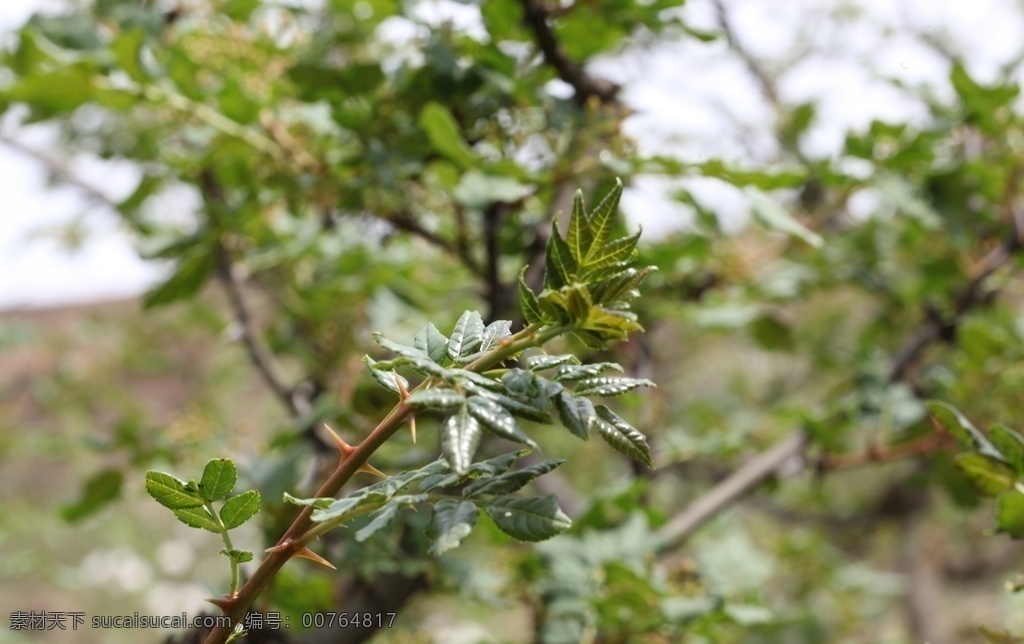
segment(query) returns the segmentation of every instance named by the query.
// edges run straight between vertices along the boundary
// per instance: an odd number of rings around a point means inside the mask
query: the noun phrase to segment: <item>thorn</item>
[[[394,372],[392,372],[396,385],[399,390],[400,399],[403,401],[411,395],[406,388],[398,374]]]
[[[409,424],[413,443],[415,444],[417,440],[415,414],[409,416]]]
[[[225,596],[225,599],[220,599],[208,598],[204,600],[218,607],[222,612],[227,613],[234,603],[236,599],[235,596]]]
[[[328,567],[334,570],[337,570],[335,566],[325,559],[312,551],[308,547],[304,547],[295,553],[294,557],[299,557],[308,559]]]
[[[356,472],[363,472],[371,474],[377,476],[381,478],[388,478],[388,475],[387,475],[378,469],[368,463],[364,463]]]
[[[343,459],[347,458],[351,453],[355,451],[355,448],[349,445],[325,422],[324,426],[327,430],[331,438],[341,453]]]
[[[286,540],[281,542],[274,546],[265,549],[265,552],[272,554],[282,552],[288,549],[292,544],[291,540]]]

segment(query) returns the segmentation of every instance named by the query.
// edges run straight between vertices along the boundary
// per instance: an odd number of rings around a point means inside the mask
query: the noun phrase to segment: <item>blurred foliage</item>
[[[73,487],[52,510],[80,526],[124,511],[148,467],[195,469],[225,445],[237,453],[242,484],[261,492],[260,533],[268,546],[276,542],[295,514],[282,495],[310,497],[324,474],[324,420],[354,444],[377,424],[392,402],[359,358],[389,359],[371,343],[371,331],[408,341],[430,320],[454,324],[460,310],[481,310],[481,324],[539,314],[589,320],[565,349],[659,383],[654,393],[620,399],[613,413],[649,435],[654,472],[566,434],[537,433],[546,458],[569,456],[548,492],[572,500],[574,525],[564,534],[530,549],[513,543],[485,512],[462,548],[442,555],[423,513],[402,511],[393,529],[364,541],[330,533],[322,545],[337,574],[290,564],[258,608],[294,616],[383,594],[401,608],[397,629],[378,638],[445,637],[424,618],[435,610],[521,641],[769,642],[979,640],[1024,636],[1019,603],[999,582],[1024,563],[985,531],[1024,535],[1019,436],[1011,431],[1022,404],[1022,290],[1019,283],[1024,122],[1011,76],[981,82],[956,60],[950,62],[948,99],[925,95],[929,115],[914,123],[877,121],[848,135],[838,155],[813,159],[801,143],[818,116],[815,104],[775,105],[779,156],[770,162],[646,155],[622,131],[630,109],[587,73],[587,62],[661,40],[723,41],[682,22],[674,1],[541,4],[536,0],[488,0],[457,5],[469,22],[440,19],[449,4],[332,0],[311,8],[256,0],[168,2],[95,1],[32,17],[3,56],[0,109],[21,126],[56,125],[65,151],[133,162],[141,174],[137,189],[114,206],[145,256],[174,268],[145,298],[142,320],[127,315],[119,334],[90,333],[82,344],[117,359],[101,373],[63,362],[29,384],[9,383],[13,424],[0,441],[5,462],[31,448],[57,460],[79,458]],[[599,196],[650,175],[721,182],[741,193],[753,216],[746,227],[727,233],[711,204],[678,183],[671,196],[694,215],[690,228],[640,245],[646,289],[629,319],[615,306],[579,298],[572,285],[593,258],[578,252],[569,218],[576,189]],[[691,537],[666,539],[664,529],[715,483],[794,431],[810,437],[804,453]],[[427,467],[438,453],[440,419],[426,415],[416,443],[401,433],[374,457],[387,473]],[[168,377],[190,385],[166,410],[131,386]],[[200,205],[187,219],[166,217],[161,200],[174,191],[195,195]],[[588,334],[611,318],[621,331],[646,326],[645,337],[610,345]],[[33,328],[3,323],[0,349],[11,354],[32,343]],[[236,361],[223,361],[199,338],[238,340]],[[489,437],[479,448],[484,459],[508,452],[508,445]],[[0,525],[27,541],[32,532],[8,516]],[[76,435],[73,448],[39,430],[43,426]],[[632,233],[610,218],[604,240]],[[251,374],[238,364],[244,354],[257,365]],[[5,503],[36,511],[5,491]],[[21,584],[25,571],[4,570]]]

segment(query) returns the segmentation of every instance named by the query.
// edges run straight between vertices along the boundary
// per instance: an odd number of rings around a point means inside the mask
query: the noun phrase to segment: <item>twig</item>
[[[807,436],[804,430],[798,430],[768,450],[756,456],[739,469],[696,500],[683,511],[672,518],[657,531],[655,537],[662,550],[670,548],[688,536],[696,529],[768,477],[778,471],[783,464],[801,454],[807,441]]]
[[[456,257],[472,272],[477,273],[481,271],[479,264],[469,251],[468,247],[464,243],[458,242],[454,243],[425,228],[410,215],[406,213],[390,216],[381,216],[382,219],[399,230],[416,235],[442,250]]]
[[[75,188],[84,193],[89,200],[108,207],[114,211],[118,211],[117,202],[103,191],[75,174],[65,164],[41,150],[35,148],[14,137],[4,134],[0,134],[0,142],[14,150],[43,164],[50,173],[58,180]]]
[[[720,483],[716,485],[665,524],[656,534],[663,550],[673,547],[685,539],[704,523],[732,504],[777,471],[788,461],[801,455],[808,440],[807,432],[801,427],[767,451],[755,457]],[[987,254],[978,264],[971,279],[955,298],[953,319],[946,321],[937,320],[933,317],[899,349],[888,373],[888,382],[908,382],[912,371],[911,367],[929,346],[942,337],[945,329],[951,325],[954,330],[966,313],[984,300],[982,289],[983,282],[1011,259],[1014,253],[1022,248],[1021,233],[1017,226],[1020,214],[1013,210],[1011,218],[1013,232],[1004,242]],[[921,453],[910,449],[905,456]]]
[[[760,64],[739,41],[726,8],[721,0],[711,0],[716,12],[719,25],[722,30],[730,49],[740,57],[758,84],[766,99],[778,109],[781,105],[773,80]]]
[[[572,86],[575,91],[575,100],[582,106],[592,97],[603,103],[616,103],[619,86],[607,80],[590,76],[579,64],[569,58],[562,48],[548,22],[552,14],[541,0],[520,0],[524,13],[523,21],[533,34],[547,64],[555,70],[560,79]]]

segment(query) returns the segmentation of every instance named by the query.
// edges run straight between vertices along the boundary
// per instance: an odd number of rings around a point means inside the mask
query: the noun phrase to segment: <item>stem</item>
[[[207,509],[216,520],[220,529],[222,540],[228,553],[230,553],[235,549],[229,534],[229,530],[225,527],[219,515],[215,510],[211,502],[206,502],[205,505]],[[232,595],[237,592],[239,584],[239,563],[235,558],[228,554],[228,558],[230,562],[231,576],[230,591]]]
[[[285,563],[304,547],[309,541],[323,533],[318,527],[313,527],[312,514],[315,508],[305,507],[248,581],[237,592],[233,591],[224,601],[218,602],[225,616],[231,617],[232,625],[215,628],[205,640],[205,644],[225,644],[235,625],[240,622],[254,602]],[[413,406],[401,401],[349,455],[341,460],[333,473],[314,495],[320,498],[334,497],[376,450],[386,443],[403,425],[413,411]],[[567,332],[572,327],[564,325],[548,327],[538,324],[531,324],[509,338],[499,347],[469,364],[464,368],[477,372],[485,371],[504,360],[529,348],[540,346],[552,339]]]

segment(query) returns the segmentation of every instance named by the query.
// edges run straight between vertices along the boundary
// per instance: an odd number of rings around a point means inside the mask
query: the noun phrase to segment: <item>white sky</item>
[[[838,151],[847,129],[865,127],[873,118],[921,120],[927,115],[922,105],[891,86],[885,78],[898,78],[912,85],[923,84],[948,97],[948,62],[916,37],[923,32],[939,38],[967,61],[969,70],[983,81],[992,79],[1000,64],[1017,56],[1024,44],[1024,11],[1012,0],[794,0],[725,0],[740,41],[769,67],[794,63],[778,83],[782,100],[788,104],[814,99],[819,100],[819,120],[804,142],[805,154],[822,157]],[[0,309],[89,301],[138,293],[161,276],[162,269],[141,261],[107,208],[91,203],[75,188],[49,186],[43,165],[0,143]],[[776,146],[770,135],[771,114],[742,63],[728,53],[723,42],[706,45],[690,40],[634,53],[624,59],[599,63],[599,72],[626,84],[624,97],[638,112],[627,124],[646,152],[664,152],[695,161],[715,156],[761,162],[772,159]],[[666,183],[657,179],[640,179],[624,198],[624,208],[653,235],[680,227],[689,216],[685,208],[662,199]],[[70,170],[114,199],[131,192],[139,175],[131,168],[82,158],[66,162]],[[739,191],[714,180],[690,180],[686,187],[735,226],[746,218],[747,204]],[[0,35],[18,27],[33,11],[57,4],[56,0],[0,0]],[[39,230],[52,229],[79,217],[89,232],[83,245],[73,253]],[[0,121],[0,132],[41,149],[53,149],[51,133],[44,128],[15,130],[8,118]],[[684,10],[691,25],[711,30],[717,25],[709,0],[689,0]],[[446,0],[425,0],[432,11],[446,11],[460,18],[477,9],[466,5],[446,10]],[[795,51],[800,42],[810,42],[809,51]],[[853,20],[836,21],[836,14],[853,15]]]

